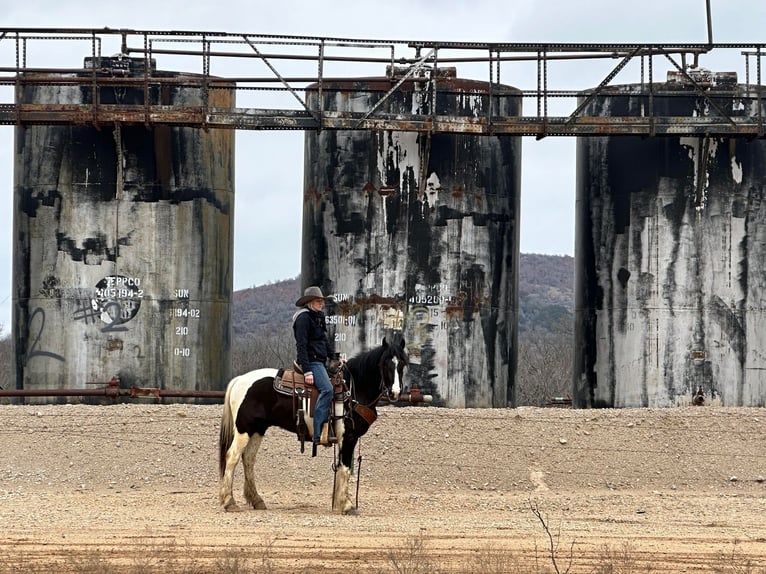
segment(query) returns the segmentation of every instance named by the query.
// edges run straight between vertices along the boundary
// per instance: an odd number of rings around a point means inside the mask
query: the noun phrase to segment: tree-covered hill
[[[519,285],[519,326],[521,333],[533,329],[548,331],[559,328],[561,323],[571,320],[573,305],[573,283],[574,261],[571,256],[558,256],[535,254],[522,254],[520,260]],[[294,303],[301,293],[300,276],[243,290],[235,291],[233,299],[234,338],[260,333],[287,325],[295,309]]]

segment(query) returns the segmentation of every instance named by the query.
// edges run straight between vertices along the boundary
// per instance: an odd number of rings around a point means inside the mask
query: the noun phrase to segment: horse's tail
[[[225,393],[224,408],[220,424],[219,439],[219,474],[222,479],[226,469],[226,460],[227,452],[233,441],[234,433],[234,425],[230,403],[231,390],[234,382],[230,382]]]

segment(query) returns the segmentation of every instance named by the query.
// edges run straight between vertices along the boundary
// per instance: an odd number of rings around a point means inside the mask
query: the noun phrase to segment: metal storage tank
[[[514,404],[516,345],[521,141],[519,137],[434,134],[399,131],[346,131],[307,132],[305,144],[302,280],[304,285],[317,284],[334,298],[327,315],[337,350],[348,356],[380,344],[384,336],[391,342],[404,338],[412,361],[404,385],[415,385],[434,396],[434,404],[451,407],[505,407]],[[456,78],[455,69],[438,70],[436,112],[469,118],[489,114],[490,84]],[[368,113],[401,78],[393,77],[364,78],[324,83],[325,109]],[[387,113],[430,114],[430,96],[423,83],[406,81],[387,98],[381,109]],[[521,104],[520,91],[496,84],[490,88],[493,114],[519,115]],[[308,98],[316,109],[317,91]]]
[[[766,179],[766,143],[762,140],[708,137],[641,137],[617,136],[580,138],[577,143],[576,302],[576,332],[574,380],[574,405],[581,407],[663,407],[688,404],[701,387],[707,402],[733,406],[763,406],[766,402],[766,283],[762,275],[766,259],[764,183]],[[691,72],[709,98],[698,95],[680,74],[670,73],[666,84],[656,86],[653,104],[658,116],[758,116],[757,88],[738,85],[735,73]],[[590,105],[589,113],[606,116],[638,115],[649,106],[646,86],[629,85],[610,88]],[[681,97],[669,96],[669,90],[689,92]]]
[[[231,299],[233,284],[234,130],[203,130],[181,127],[132,125],[16,127],[14,202],[14,326],[17,389],[36,390],[94,388],[88,384],[119,378],[120,385],[180,390],[221,390],[230,377]],[[23,89],[23,102],[59,104],[91,103],[93,94],[91,86],[55,84],[60,75],[40,77]],[[201,106],[204,95],[189,75],[151,70],[154,77],[170,77],[178,82],[169,88],[149,87],[150,104]],[[119,57],[95,59],[100,74],[143,76],[144,60]],[[144,86],[103,88],[98,95],[103,103],[144,105]],[[233,89],[209,89],[210,106],[234,106]],[[94,59],[86,58],[86,69],[94,65]]]

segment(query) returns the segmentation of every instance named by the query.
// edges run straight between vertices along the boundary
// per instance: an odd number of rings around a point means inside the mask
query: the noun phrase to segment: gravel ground
[[[123,404],[119,405],[0,405],[0,527],[0,572],[95,571],[154,572],[173,571],[216,572],[554,572],[553,557],[563,573],[572,555],[570,572],[605,572],[604,563],[621,563],[625,572],[725,572],[724,564],[755,566],[757,573],[766,572],[766,409],[706,407],[669,409],[582,410],[533,408],[468,410],[386,406],[360,446],[359,513],[348,517],[331,513],[333,449],[323,449],[315,459],[301,452],[296,437],[274,428],[266,437],[256,467],[259,489],[269,509],[226,513],[218,505],[217,441],[221,406]],[[235,496],[242,506],[242,467],[236,469]],[[551,553],[549,531],[558,547]]]

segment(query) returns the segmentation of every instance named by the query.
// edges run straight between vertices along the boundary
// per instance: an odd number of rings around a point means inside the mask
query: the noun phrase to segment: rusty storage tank
[[[701,388],[706,401],[726,405],[763,406],[766,402],[766,287],[762,271],[766,262],[764,182],[766,178],[766,143],[762,140],[709,137],[654,137],[617,136],[580,138],[577,143],[576,300],[576,332],[574,382],[574,404],[580,407],[661,407],[688,404]],[[683,117],[700,116],[759,117],[756,88],[737,85],[736,74],[699,71],[693,73],[705,94],[698,94],[681,74],[670,73],[666,84],[655,86],[654,108],[657,115]],[[589,105],[589,114],[607,116],[638,115],[650,105],[645,86],[628,85],[611,88]]]
[[[185,127],[131,125],[17,126],[16,131],[14,202],[13,318],[16,355],[16,388],[25,390],[80,389],[118,377],[122,386],[191,390],[222,390],[230,376],[231,296],[233,285],[234,132],[230,130],[202,130]],[[61,75],[37,78],[22,90],[24,103],[73,104],[90,103],[94,95],[90,86],[55,84]],[[174,78],[174,86],[161,89],[149,84],[150,104],[201,106],[204,96],[192,76],[152,70],[152,77]],[[96,65],[101,75],[143,77],[145,60],[119,57],[86,59],[86,68]],[[100,90],[101,103],[144,105],[144,88],[118,85]],[[234,91],[213,87],[208,92],[210,106],[234,106]]]
[[[412,362],[404,385],[415,385],[434,396],[434,404],[451,407],[505,407],[513,404],[516,345],[521,140],[517,137],[417,133],[404,131],[347,131],[308,132],[305,141],[304,202],[302,272],[303,285],[317,284],[333,298],[327,314],[337,350],[348,356],[380,344],[385,336],[390,341],[405,340]],[[471,118],[489,114],[490,84],[456,78],[455,69],[439,69],[435,113]],[[324,83],[325,109],[368,113],[400,79],[388,69],[391,76]],[[392,114],[429,114],[431,102],[423,83],[406,81],[377,109]],[[519,115],[521,103],[519,90],[494,84],[491,91],[492,114]],[[316,90],[308,100],[316,107]]]

